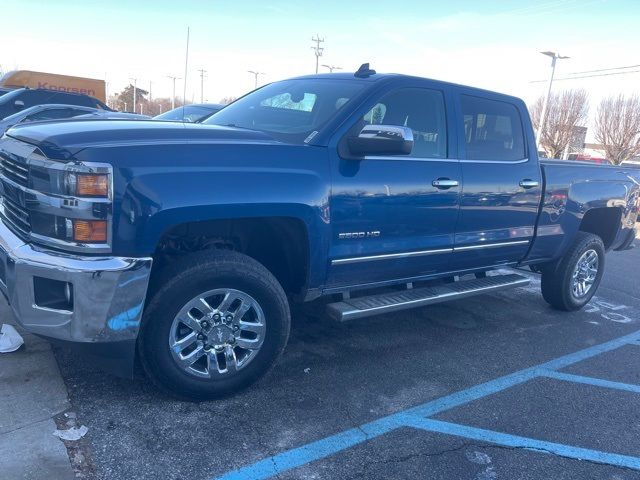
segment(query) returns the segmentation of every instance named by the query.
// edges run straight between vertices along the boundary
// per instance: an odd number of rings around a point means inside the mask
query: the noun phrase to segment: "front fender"
[[[321,147],[309,147],[285,145],[214,145],[192,146],[185,145],[173,147],[167,146],[153,161],[151,165],[135,161],[129,148],[124,151],[119,167],[114,169],[114,184],[117,195],[114,201],[114,253],[132,256],[152,256],[160,239],[165,232],[181,224],[209,220],[274,217],[291,217],[299,220],[306,226],[309,240],[310,266],[309,286],[319,285],[324,279],[330,234],[329,227],[329,200],[330,184],[326,149]],[[170,158],[166,153],[173,153],[176,157]]]

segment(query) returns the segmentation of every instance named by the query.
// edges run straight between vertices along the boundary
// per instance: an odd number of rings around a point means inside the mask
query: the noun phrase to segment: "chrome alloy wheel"
[[[575,267],[572,276],[572,290],[574,297],[579,298],[586,296],[593,286],[597,277],[599,265],[599,258],[597,252],[593,248],[583,253]]]
[[[257,354],[263,343],[266,331],[265,317],[262,309],[255,299],[242,291],[231,289],[215,289],[196,296],[183,306],[172,322],[169,337],[169,346],[173,359],[182,370],[197,377],[212,378],[229,376],[249,364]]]

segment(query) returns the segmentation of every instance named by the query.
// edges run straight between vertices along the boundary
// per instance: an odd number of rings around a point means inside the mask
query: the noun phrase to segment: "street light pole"
[[[199,69],[201,80],[201,96],[200,103],[204,103],[204,77],[207,72],[205,69]]]
[[[539,125],[536,138],[536,144],[538,151],[540,148],[542,136],[546,122],[547,111],[555,72],[556,62],[559,59],[568,59],[568,56],[562,56],[556,52],[546,51],[541,53],[544,55],[551,57],[551,74],[550,76],[546,95],[544,99],[543,104]]]
[[[130,80],[133,80],[133,113],[136,113],[136,106],[137,86],[137,78],[130,78]]]
[[[174,109],[175,107],[175,95],[176,81],[177,79],[181,79],[181,77],[171,76],[172,75],[167,75],[167,79],[168,78],[172,79],[173,85],[173,92],[171,100],[171,108]]]
[[[254,75],[255,84],[254,82],[254,89],[257,89],[258,85],[258,77],[259,75],[263,75],[265,74],[264,72],[254,71],[246,71]]]

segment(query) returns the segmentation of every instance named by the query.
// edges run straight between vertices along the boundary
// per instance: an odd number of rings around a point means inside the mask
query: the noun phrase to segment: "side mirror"
[[[14,108],[18,111],[20,111],[24,109],[25,105],[24,106],[24,101],[20,100],[16,100],[14,103]]]
[[[403,126],[383,125],[366,125],[357,137],[352,137],[348,138],[349,151],[355,156],[376,155],[407,155],[411,153],[414,144],[413,133],[411,129]]]

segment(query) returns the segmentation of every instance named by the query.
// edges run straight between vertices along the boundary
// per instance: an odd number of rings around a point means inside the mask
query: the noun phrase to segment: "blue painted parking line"
[[[588,449],[529,438],[446,422],[414,416],[406,416],[406,421],[413,427],[428,431],[451,435],[514,448],[523,448],[580,460],[585,460],[622,467],[640,470],[640,458]]]
[[[640,330],[625,336],[566,355],[536,366],[525,369],[452,394],[377,420],[275,455],[223,475],[218,480],[233,480],[264,479],[327,457],[402,427],[410,427],[485,441],[496,444],[520,446],[534,450],[544,451],[572,458],[581,458],[640,470],[640,458],[621,455],[548,442],[439,421],[425,418],[491,395],[537,378],[550,377],[565,381],[594,384],[622,390],[638,392],[637,386],[557,372],[558,370],[585,360],[630,344],[640,344]]]
[[[542,376],[559,380],[590,385],[607,388],[632,392],[636,393],[640,393],[640,385],[630,384],[612,381],[591,377],[576,375],[553,371],[540,372]]]
[[[218,479],[223,480],[256,480],[268,478],[277,474],[326,457],[381,435],[402,426],[397,415],[392,415],[331,436],[262,460],[252,465],[226,474]]]

